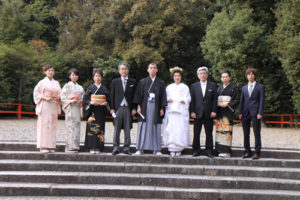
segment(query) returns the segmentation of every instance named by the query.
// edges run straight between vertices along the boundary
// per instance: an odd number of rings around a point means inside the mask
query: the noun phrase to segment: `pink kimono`
[[[46,77],[42,80],[35,86],[33,95],[34,97],[34,101],[36,105],[36,114],[38,115],[37,128],[37,148],[44,149],[56,149],[56,131],[58,115],[61,113],[61,108],[59,104],[60,95],[61,91],[61,88],[58,82],[54,79],[50,80]],[[42,97],[49,97],[54,98],[57,100],[50,101],[42,100]]]

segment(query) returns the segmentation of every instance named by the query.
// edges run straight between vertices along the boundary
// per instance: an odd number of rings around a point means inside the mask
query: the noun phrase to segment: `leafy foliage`
[[[300,52],[300,5],[299,1],[292,0],[290,1],[277,2],[277,7],[275,13],[277,20],[276,27],[271,39],[275,46],[274,51],[277,55],[282,64],[284,70],[289,82],[292,87],[293,96],[292,97],[293,102],[297,111],[300,112],[300,56],[299,58]]]

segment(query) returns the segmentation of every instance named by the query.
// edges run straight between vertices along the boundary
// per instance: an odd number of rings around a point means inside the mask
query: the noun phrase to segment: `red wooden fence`
[[[295,125],[300,125],[300,121],[294,121],[295,117],[300,117],[300,114],[265,114],[262,116],[267,117],[280,117],[280,120],[278,121],[265,121],[266,124],[280,124],[281,126],[281,128],[283,128],[285,124],[289,124],[289,127],[292,128],[294,124]],[[33,111],[35,107],[35,105],[20,104],[14,103],[0,103],[0,105],[17,106],[17,110],[8,110],[10,111],[4,110],[0,110],[0,115],[1,113],[6,114],[17,114],[18,121],[19,120],[20,120],[22,115],[36,115],[34,111],[30,112],[26,111],[22,111],[22,107],[32,107]],[[242,120],[234,120],[234,122],[239,122]],[[289,118],[288,122],[284,120],[287,118]],[[60,116],[64,116],[62,113]],[[193,121],[193,119],[190,120]],[[111,118],[110,116],[109,118]]]

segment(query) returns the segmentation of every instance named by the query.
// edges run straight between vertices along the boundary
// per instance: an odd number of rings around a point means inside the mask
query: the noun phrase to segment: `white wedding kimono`
[[[171,99],[174,101],[168,104],[163,122],[163,140],[164,144],[170,152],[181,152],[182,150],[190,145],[189,128],[189,106],[191,99],[189,89],[184,83],[177,84],[174,83],[169,85],[166,89],[167,97],[168,100]],[[184,104],[180,103],[181,99],[185,102]]]

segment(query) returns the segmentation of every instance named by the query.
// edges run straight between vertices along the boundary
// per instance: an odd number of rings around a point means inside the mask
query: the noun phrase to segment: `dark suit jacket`
[[[111,109],[115,109],[117,111],[124,97],[125,97],[126,100],[130,109],[131,110],[137,107],[133,104],[133,100],[136,88],[136,80],[132,78],[128,78],[126,86],[125,92],[124,94],[123,88],[123,84],[121,78],[122,77],[112,80],[110,87],[110,105]]]
[[[265,89],[263,85],[259,83],[256,82],[255,86],[252,92],[251,97],[249,97],[248,88],[248,84],[243,86],[242,89],[240,104],[240,115],[241,113],[244,117],[245,116],[249,113],[251,117],[253,117],[257,116],[257,114],[263,115],[264,105],[265,93]]]
[[[213,82],[207,81],[205,96],[203,97],[200,80],[197,82],[192,84],[191,87],[191,102],[190,107],[192,112],[196,113],[196,118],[202,118],[204,114],[204,118],[209,119],[211,114],[211,112],[217,112],[217,97],[218,99],[217,92],[217,85]]]

